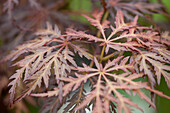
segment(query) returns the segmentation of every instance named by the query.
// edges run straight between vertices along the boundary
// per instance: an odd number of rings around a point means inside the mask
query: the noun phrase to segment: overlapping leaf
[[[80,49],[78,45],[71,44],[70,40],[74,38],[60,35],[60,31],[58,29],[56,25],[54,29],[52,29],[52,27],[48,22],[47,26],[47,30],[45,30],[35,33],[41,36],[40,37],[40,38],[19,46],[16,51],[14,51],[7,57],[3,60],[7,60],[12,58],[12,61],[19,57],[21,55],[25,53],[29,54],[31,55],[28,55],[23,59],[13,65],[17,65],[22,68],[18,70],[17,71],[14,75],[12,75],[10,79],[14,79],[9,84],[9,86],[12,86],[9,92],[11,93],[11,103],[13,103],[14,99],[15,90],[16,88],[19,84],[21,79],[23,78],[23,82],[27,84],[26,86],[29,87],[15,100],[18,101],[27,95],[28,95],[38,86],[40,87],[43,81],[46,88],[48,88],[49,84],[49,79],[52,74],[53,70],[56,77],[57,83],[60,84],[58,78],[61,77],[67,77],[67,73],[71,71],[70,65],[77,66],[76,62],[75,62],[73,57],[74,53],[70,51],[69,46],[70,45],[82,55],[84,55],[89,58],[90,58],[89,54],[82,49]],[[56,43],[55,47],[53,44]],[[29,84],[26,83],[28,82]]]
[[[170,99],[170,98],[162,93],[151,88],[156,83],[155,78],[156,77],[159,85],[161,76],[163,75],[169,87],[170,82],[169,67],[166,63],[169,63],[169,51],[167,46],[169,39],[166,39],[167,35],[162,37],[156,32],[151,31],[149,27],[141,27],[137,25],[138,16],[135,17],[132,22],[125,22],[123,12],[119,10],[117,13],[114,26],[109,26],[109,22],[106,20],[102,21],[103,12],[94,12],[93,17],[85,16],[90,21],[92,25],[96,27],[102,35],[100,38],[86,33],[82,31],[77,31],[70,29],[66,33],[66,35],[62,35],[56,26],[53,28],[48,22],[47,29],[39,30],[36,34],[40,36],[39,38],[24,44],[20,46],[8,56],[5,60],[11,59],[11,61],[16,61],[15,65],[22,67],[9,79],[13,79],[9,84],[11,87],[10,91],[11,96],[10,98],[12,103],[21,99],[28,95],[42,97],[49,97],[56,96],[55,100],[48,105],[57,105],[57,111],[62,107],[54,102],[69,102],[74,101],[74,103],[70,103],[65,107],[65,111],[69,111],[73,112],[78,110],[84,112],[86,107],[87,108],[92,105],[93,111],[95,113],[111,112],[113,110],[117,109],[117,113],[122,113],[122,111],[129,113],[133,110],[130,106],[135,107],[140,110],[143,111],[138,105],[134,103],[119,92],[120,89],[131,95],[131,90],[133,94],[137,94],[154,108],[155,108],[155,104],[141,91],[142,88],[166,98]],[[100,57],[90,54],[91,51],[84,47],[83,42],[88,44],[92,42],[99,44],[103,49]],[[76,65],[75,57],[76,52],[82,58],[83,56],[91,61],[90,66],[83,62],[82,67]],[[16,88],[18,87],[20,82],[26,83],[26,88],[20,96],[15,99]],[[42,86],[42,80],[45,88],[49,88],[49,91],[45,93],[37,93],[31,94],[31,92],[37,88]],[[84,89],[84,85],[87,81],[91,81],[92,88],[88,95],[83,94]],[[148,76],[151,85],[145,82],[136,81],[136,79],[143,77],[144,75]],[[55,78],[54,89],[52,92],[51,89],[49,81],[51,77]],[[106,28],[111,29],[111,33],[106,35]],[[19,60],[19,56],[26,55],[22,60]],[[71,93],[75,93],[69,100],[67,96],[71,96]],[[125,55],[125,53],[130,51],[130,55]],[[49,107],[45,110],[49,112]],[[115,103],[117,108],[112,104]]]
[[[110,108],[104,107],[106,102],[107,103],[114,102],[117,104],[118,113],[122,113],[123,109],[126,113],[131,112],[131,108],[127,105],[129,105],[133,106],[142,111],[142,109],[132,102],[127,98],[120,94],[117,89],[133,90],[139,93],[139,96],[144,97],[145,97],[146,101],[154,107],[155,107],[153,103],[151,102],[147,96],[140,91],[140,89],[144,88],[148,90],[150,89],[146,83],[132,81],[143,76],[144,75],[143,73],[137,74],[138,73],[131,74],[128,69],[133,70],[133,63],[127,65],[128,57],[121,60],[120,59],[122,58],[118,58],[112,61],[107,63],[104,67],[96,60],[96,57],[94,60],[96,68],[88,68],[84,63],[84,67],[78,67],[74,69],[79,71],[77,72],[84,72],[89,73],[84,75],[82,74],[76,74],[76,78],[72,77],[68,78],[61,78],[59,79],[70,83],[63,86],[63,90],[64,94],[65,95],[69,93],[69,91],[73,91],[79,88],[81,84],[81,83],[85,82],[89,79],[94,77],[98,77],[96,83],[93,87],[93,89],[87,96],[85,100],[76,108],[77,110],[85,106],[86,105],[90,106],[89,103],[94,99],[95,99],[93,107],[93,112],[97,113],[106,112],[110,111]],[[53,96],[57,94],[57,90],[55,91],[42,94],[32,94],[32,96],[42,96],[40,97],[47,96]],[[116,75],[116,74],[111,72],[115,70],[121,70],[119,69],[123,70],[123,74]],[[168,98],[170,97],[164,95],[164,94],[157,92],[158,95]],[[154,92],[156,91],[154,90],[150,90]],[[120,64],[118,63],[120,60]]]
[[[137,56],[136,61],[138,61],[138,63],[140,59],[140,70],[140,71],[144,70],[145,74],[147,74],[148,78],[155,84],[154,74],[155,76],[156,74],[158,84],[160,84],[161,75],[162,77],[163,75],[167,83],[168,87],[170,87],[169,84],[170,86],[170,73],[166,72],[170,69],[170,66],[166,65],[165,64],[166,60],[162,59],[164,58],[160,56],[157,55],[159,54],[153,53],[144,53],[142,54]],[[151,67],[148,63],[148,62],[151,63],[152,66],[154,66],[154,69],[155,73],[153,73],[153,71]]]

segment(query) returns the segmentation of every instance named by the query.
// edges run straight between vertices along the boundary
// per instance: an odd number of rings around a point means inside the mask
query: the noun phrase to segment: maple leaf
[[[137,74],[138,73],[131,74],[128,70],[128,69],[133,70],[133,63],[131,64],[126,65],[127,61],[128,61],[128,57],[123,59],[119,58],[113,60],[113,61],[107,63],[104,67],[98,62],[96,58],[94,58],[94,60],[96,68],[92,68],[88,67],[84,64],[84,66],[83,67],[79,67],[73,68],[79,72],[84,72],[89,73],[84,75],[82,74],[75,74],[77,78],[73,77],[65,78],[66,77],[62,77],[59,79],[69,83],[63,86],[63,96],[68,94],[70,92],[68,91],[73,91],[79,88],[80,84],[84,82],[84,83],[89,79],[96,76],[97,78],[96,84],[93,86],[93,90],[87,95],[85,100],[78,106],[76,107],[76,111],[77,110],[87,105],[95,98],[95,102],[93,108],[93,112],[99,113],[107,111],[111,108],[108,108],[104,107],[105,101],[107,104],[107,101],[111,102],[111,101],[116,103],[118,108],[118,113],[122,113],[123,110],[127,113],[131,111],[131,108],[126,104],[133,106],[142,111],[142,109],[136,104],[132,102],[117,91],[119,89],[134,90],[138,92],[140,97],[144,97],[146,101],[154,107],[156,107],[154,105],[145,94],[144,94],[139,90],[144,88],[150,90],[161,96],[168,98],[170,98],[170,97],[166,96],[163,94],[154,90],[151,90],[147,84],[148,83],[135,82],[134,80],[143,76],[145,74],[141,73]],[[48,93],[36,94],[30,94],[33,96],[42,96],[40,97],[58,95],[58,89],[54,90],[56,91],[49,91]],[[111,72],[115,70],[119,70],[120,69],[124,71],[124,73],[118,75],[110,73]],[[120,61],[120,64],[117,63]]]
[[[91,41],[99,42],[101,47],[102,46],[104,45],[106,46],[105,53],[106,51],[106,55],[110,49],[113,49],[119,51],[123,51],[134,50],[140,52],[141,52],[141,49],[139,48],[147,48],[144,46],[151,46],[151,45],[154,41],[158,46],[162,46],[155,42],[156,40],[152,37],[154,37],[159,33],[153,32],[149,32],[145,33],[141,32],[138,32],[138,29],[142,30],[149,29],[148,27],[141,27],[137,25],[137,21],[138,17],[137,15],[132,22],[128,23],[125,22],[124,19],[122,11],[119,10],[116,16],[115,27],[111,26],[112,31],[108,37],[107,38],[105,32],[105,28],[100,24],[99,19],[91,19],[90,17],[86,16],[85,16],[91,23],[92,21],[92,25],[96,26],[99,29],[103,36],[103,39],[86,33],[82,31],[78,31],[72,30],[68,31],[67,34],[70,35],[77,37],[87,38],[90,42]],[[126,41],[122,43],[118,42],[114,42],[122,39],[126,39]],[[101,17],[101,14],[98,14],[97,17]],[[118,33],[122,33],[118,36],[117,35]],[[96,22],[94,25],[94,21]],[[108,24],[107,22],[104,24]],[[103,24],[105,22],[104,20]],[[136,41],[133,40],[136,39]]]
[[[16,51],[14,51],[3,60],[6,60],[11,59],[12,61],[24,53],[30,53],[30,55],[28,55],[23,59],[13,65],[17,65],[22,68],[18,70],[17,71],[14,75],[12,75],[10,79],[14,79],[9,83],[9,86],[12,86],[9,92],[11,93],[10,97],[11,103],[16,102],[20,100],[27,95],[28,95],[38,86],[40,87],[43,79],[46,88],[48,88],[49,84],[49,79],[51,75],[51,70],[54,70],[54,73],[56,77],[57,83],[60,84],[60,80],[58,78],[62,76],[67,76],[67,75],[71,70],[70,65],[77,66],[76,62],[73,59],[74,53],[70,51],[69,46],[70,45],[71,46],[81,54],[81,56],[84,55],[89,58],[90,58],[89,54],[82,49],[77,45],[71,44],[70,40],[74,39],[74,37],[68,37],[65,35],[60,35],[60,31],[56,27],[58,26],[55,26],[53,31],[51,24],[47,23],[47,30],[40,30],[35,34],[40,35],[40,38],[29,42],[18,47]],[[29,80],[29,84],[25,85],[28,87],[19,97],[14,100],[14,97],[16,86],[18,86],[20,81],[23,77],[23,83],[27,83]],[[49,45],[53,43],[57,43],[57,45],[53,46]],[[51,35],[53,36],[48,36]]]
[[[170,86],[170,73],[166,72],[170,69],[170,66],[166,65],[165,66],[165,62],[168,62],[162,58],[164,57],[159,56],[155,53],[146,53],[148,52],[144,53],[140,55],[137,56],[136,61],[140,60],[141,61],[140,64],[140,71],[144,70],[145,73],[152,82],[153,83],[155,84],[154,75],[158,76],[157,77],[157,81],[159,85],[160,83],[161,75],[164,76],[165,79],[167,83],[168,87],[170,87],[169,84]],[[147,62],[151,63],[152,66],[154,66],[155,74],[152,72],[152,68],[150,66]]]

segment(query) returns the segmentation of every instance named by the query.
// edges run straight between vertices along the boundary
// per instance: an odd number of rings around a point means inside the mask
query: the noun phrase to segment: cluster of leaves
[[[54,26],[47,22],[46,29],[40,29],[34,34],[38,37],[19,46],[1,61],[9,60],[14,62],[13,66],[21,67],[10,77],[11,81],[8,86],[11,86],[9,91],[10,95],[10,103],[11,105],[19,101],[28,95],[39,97],[47,97],[47,100],[41,112],[48,112],[46,111],[56,112],[60,110],[66,103],[70,103],[64,107],[64,112],[84,112],[92,107],[93,113],[115,112],[122,113],[123,111],[126,113],[130,113],[132,110],[131,106],[143,111],[139,106],[119,92],[119,90],[123,90],[130,95],[139,95],[139,97],[149,103],[152,107],[156,109],[153,99],[155,97],[150,98],[141,90],[144,89],[149,90],[150,92],[169,99],[170,97],[154,89],[156,83],[160,84],[161,75],[165,78],[168,86],[170,89],[170,66],[168,65],[170,62],[170,52],[168,47],[170,42],[169,34],[167,33],[160,34],[157,32],[153,31],[152,27],[145,27],[137,25],[138,16],[135,16],[131,22],[125,22],[124,17],[130,17],[124,9],[140,16],[144,16],[141,12],[146,13],[150,13],[151,7],[140,7],[140,2],[133,6],[132,3],[118,3],[122,0],[113,1],[109,0],[106,2],[112,6],[116,5],[117,13],[115,17],[115,25],[110,24],[111,22],[107,20],[108,11],[95,11],[92,15],[92,17],[85,15],[83,16],[90,22],[92,26],[96,27],[98,31],[97,36],[95,36],[83,31],[79,31],[69,28],[63,36],[56,24]],[[16,0],[9,0],[5,5],[7,11],[10,16],[13,5],[19,2]],[[39,5],[34,0],[29,0],[33,7],[34,6],[41,9]],[[141,78],[148,78],[148,82],[143,82],[138,79]],[[88,83],[90,87],[90,92],[86,91],[85,87]],[[106,4],[105,3],[104,8],[108,8],[111,7]],[[18,93],[17,89],[22,90],[22,93]],[[160,6],[155,4],[156,8],[160,8]],[[79,61],[81,58],[86,60],[81,60],[81,64]],[[32,1],[33,1],[38,5],[33,4]],[[119,9],[123,8],[123,12]]]
[[[0,2],[2,9],[0,7],[0,17],[1,15],[0,24],[0,36],[3,38],[1,39],[5,44],[2,48],[3,51],[11,50],[11,49],[24,42],[25,41],[31,40],[35,38],[36,37],[32,34],[39,29],[44,27],[47,21],[49,21],[52,23],[56,23],[62,29],[69,26],[73,24],[77,25],[79,24],[82,28],[87,25],[85,25],[74,20],[70,19],[70,15],[75,14],[70,11],[68,6],[70,2],[68,1],[70,0],[51,0],[45,1],[29,0],[21,0],[23,1],[17,0],[1,0]],[[1,53],[4,54],[4,52]]]
[[[49,21],[56,24],[60,27],[62,31],[67,27],[73,24],[75,25],[79,25],[80,27],[84,29],[87,25],[74,20],[70,19],[70,15],[76,15],[76,16],[84,11],[79,11],[73,12],[71,9],[71,12],[69,6],[72,2],[68,0],[51,0],[47,1],[27,0],[23,0],[22,2],[18,0],[1,0],[0,3],[2,8],[0,8],[0,17],[1,15],[0,24],[0,35],[2,38],[2,42],[6,43],[2,48],[3,51],[11,50],[11,49],[24,42],[35,38],[34,35],[32,35],[34,31],[41,28],[45,25],[46,21]],[[122,10],[126,18],[132,20],[134,15],[144,16],[144,13],[150,14],[157,13],[161,13],[169,17],[166,13],[164,13],[162,9],[166,9],[162,5],[150,3],[149,2],[148,0],[143,1],[143,0],[137,1],[139,2],[128,0],[118,0],[114,1],[110,0],[101,0],[101,1],[101,3],[105,9],[108,9],[111,16],[114,18],[114,12],[120,9]],[[97,4],[100,0],[90,0],[93,5],[92,9],[98,8]],[[8,12],[6,13],[8,14],[4,13],[3,12]],[[4,52],[0,53],[3,54]],[[74,1],[76,0],[71,0]]]
[[[113,8],[116,10],[122,10],[124,14],[127,19],[132,20],[133,18],[132,14],[138,15],[141,16],[145,16],[145,14],[152,14],[156,12],[163,13],[161,9],[162,7],[163,9],[163,5],[155,3],[149,3],[149,1],[147,0],[137,0],[139,1],[133,0],[108,0],[107,4],[108,2],[107,7],[111,10],[113,10]],[[112,13],[113,15],[115,14],[113,13]],[[109,11],[112,12],[114,11]]]

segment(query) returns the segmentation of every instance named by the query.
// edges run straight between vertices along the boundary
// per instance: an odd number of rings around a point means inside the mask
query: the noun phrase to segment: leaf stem
[[[104,52],[106,47],[106,44],[105,44],[102,49],[101,56],[100,54],[100,59],[99,63],[101,63],[103,59]]]
[[[99,61],[101,64],[102,60],[106,46],[106,44],[105,44],[102,49],[102,51],[100,57],[100,61]],[[103,18],[102,22],[106,20],[109,14],[108,10],[106,10]],[[97,36],[98,37],[100,37],[101,33],[102,32],[98,31]]]
[[[102,61],[105,61],[109,59],[117,54],[118,54],[118,52],[114,52],[114,53],[108,55],[102,58]]]

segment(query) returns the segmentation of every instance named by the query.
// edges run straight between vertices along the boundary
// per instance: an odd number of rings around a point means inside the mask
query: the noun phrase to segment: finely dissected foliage
[[[9,91],[10,95],[10,105],[14,104],[27,96],[42,97],[47,98],[41,112],[56,112],[64,108],[64,112],[85,112],[92,107],[92,111],[95,113],[105,113],[116,112],[121,113],[123,112],[128,113],[132,112],[132,107],[135,107],[143,112],[143,109],[120,92],[120,89],[133,96],[137,95],[148,103],[155,109],[154,97],[152,94],[150,99],[142,90],[144,89],[149,91],[154,94],[170,99],[170,97],[154,89],[155,85],[160,83],[162,75],[170,89],[170,66],[168,65],[170,62],[170,52],[168,47],[170,43],[170,37],[167,31],[161,34],[153,30],[152,27],[145,27],[138,25],[138,16],[142,16],[142,13],[151,13],[150,11],[153,7],[148,7],[144,1],[145,7],[141,7],[141,2],[137,3],[133,6],[130,2],[123,3],[119,0],[113,1],[111,0],[105,1],[112,6],[107,6],[104,8],[115,6],[117,13],[114,19],[115,21],[113,25],[107,19],[108,11],[101,11],[95,10],[92,16],[82,15],[88,20],[92,26],[96,27],[98,31],[97,35],[92,35],[84,31],[80,31],[69,28],[66,30],[65,34],[62,35],[57,25],[51,25],[48,21],[45,29],[39,29],[35,34],[36,38],[34,40],[28,41],[19,46],[1,61],[11,60],[14,64],[12,65],[20,67],[10,78],[11,82],[7,85],[11,87]],[[11,19],[12,16],[11,11],[15,4],[18,4],[18,0],[9,0],[5,4],[5,10],[7,10]],[[125,22],[124,13],[126,18],[130,17],[125,10],[138,15],[133,18],[131,16],[130,22]],[[42,7],[34,0],[30,0],[31,6],[38,8]],[[140,80],[149,78],[147,82],[143,82]],[[161,5],[153,5],[160,9]],[[17,89],[22,90],[22,93],[18,93]],[[89,87],[89,92],[85,87]]]
[[[48,86],[49,76],[51,75],[51,71],[52,67],[54,69],[55,77],[59,86],[62,86],[63,82],[60,82],[59,77],[63,76],[67,77],[67,73],[66,71],[70,72],[71,70],[70,65],[77,67],[76,63],[73,59],[74,54],[73,52],[69,50],[69,46],[73,47],[75,52],[78,51],[78,52],[81,56],[83,55],[87,57],[87,58],[91,58],[89,54],[78,46],[70,42],[77,39],[77,37],[63,36],[62,37],[56,25],[53,32],[53,30],[51,25],[47,24],[47,30],[40,30],[37,34],[42,36],[38,39],[36,39],[32,41],[22,45],[17,48],[18,50],[13,52],[8,56],[6,58],[14,57],[11,59],[14,60],[20,55],[24,53],[31,53],[22,60],[13,65],[17,65],[21,67],[23,67],[16,71],[16,72],[12,77],[11,75],[11,79],[15,79],[8,85],[12,85],[11,90],[10,88],[11,98],[11,102],[14,98],[15,90],[17,84],[20,80],[21,79],[23,74],[25,75],[23,81],[26,82],[30,80],[28,89],[17,99],[19,100],[25,96],[26,95],[30,95],[31,91],[35,89],[38,84],[39,88],[41,85],[42,80],[43,80],[46,88],[48,88],[49,84]],[[54,43],[58,45],[53,46],[51,46],[55,44],[51,44]],[[53,36],[47,36],[51,34]]]
[[[169,52],[167,46],[162,44],[160,37],[156,32],[152,32],[150,28],[137,26],[137,21],[138,17],[136,16],[132,22],[128,23],[124,22],[123,13],[119,10],[116,17],[115,26],[109,25],[109,21],[106,20],[101,22],[103,12],[94,12],[93,17],[85,16],[91,23],[92,25],[97,27],[102,35],[101,38],[86,33],[82,31],[76,31],[72,29],[68,29],[66,35],[61,35],[61,34],[57,26],[52,27],[48,22],[47,25],[47,29],[40,30],[35,34],[40,37],[17,47],[6,59],[14,60],[19,56],[23,54],[27,55],[22,60],[18,61],[14,64],[20,67],[15,74],[11,76],[12,81],[8,84],[11,86],[10,93],[10,97],[11,103],[15,103],[23,98],[27,95],[44,97],[47,96],[49,97],[54,96],[59,97],[53,100],[60,102],[70,94],[75,91],[75,93],[70,100],[64,100],[71,103],[66,107],[65,111],[74,110],[82,110],[83,107],[93,105],[93,112],[99,113],[104,112],[110,112],[110,105],[115,111],[115,106],[112,102],[116,103],[117,112],[120,113],[124,111],[128,113],[132,110],[129,106],[133,106],[143,111],[139,106],[131,101],[119,92],[118,89],[122,89],[131,95],[130,91],[132,91],[134,95],[137,94],[143,99],[147,101],[154,109],[155,107],[154,103],[141,91],[142,88],[169,99],[169,97],[160,92],[151,88],[155,85],[155,78],[160,83],[161,76],[163,75],[169,87],[170,82],[169,77],[170,76],[168,72],[170,68],[166,63],[169,63]],[[87,43],[93,42],[99,44],[102,48],[102,52],[100,58],[93,55],[86,49],[81,46],[81,39],[83,43]],[[49,91],[45,93],[30,94],[38,87],[44,87],[48,88],[50,83],[50,79],[54,79],[55,84],[54,91]],[[92,62],[91,67],[84,63],[82,67],[77,65],[74,57],[77,53],[82,57],[84,56]],[[26,90],[24,90],[22,94],[15,98],[16,89],[21,81],[26,85]],[[88,95],[84,95],[84,84],[90,79],[92,89]],[[133,80],[143,77],[148,76],[150,85],[146,82],[136,81]],[[104,31],[109,27],[111,30],[111,34],[107,36]],[[122,55],[126,51],[130,51],[132,55],[128,56]],[[167,42],[169,43],[169,39],[162,37]],[[122,42],[116,41],[122,39]],[[121,70],[121,74],[117,72]],[[74,109],[71,107],[75,105]],[[58,105],[57,111],[60,107]]]

